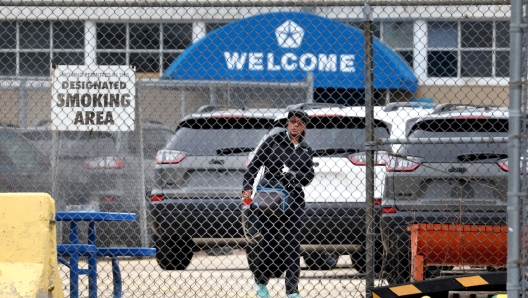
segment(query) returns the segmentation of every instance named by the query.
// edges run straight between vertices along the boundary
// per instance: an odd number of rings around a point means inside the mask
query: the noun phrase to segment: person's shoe
[[[267,288],[266,285],[261,284],[257,284],[256,287],[257,297],[260,298],[270,298],[270,296]]]
[[[290,294],[286,297],[289,298],[302,298],[302,296],[298,293],[292,293],[294,294]]]

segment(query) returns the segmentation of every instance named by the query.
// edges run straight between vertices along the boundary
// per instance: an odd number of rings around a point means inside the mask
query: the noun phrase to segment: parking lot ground
[[[120,265],[123,281],[123,298],[134,297],[162,298],[169,297],[212,297],[216,298],[237,297],[256,297],[253,287],[252,273],[248,270],[246,256],[242,251],[236,251],[232,255],[209,256],[204,253],[197,253],[188,269],[184,271],[165,271],[160,268],[154,258],[148,259],[138,259],[124,258],[120,259]],[[365,280],[364,275],[351,268],[351,262],[349,256],[341,256],[336,269],[328,271],[314,271],[308,270],[301,258],[302,268],[299,289],[303,297],[364,297],[365,289]],[[112,297],[112,273],[110,259],[104,258],[98,261],[98,297]],[[284,278],[270,280],[268,287],[272,297],[286,297],[284,290]],[[465,274],[479,270],[483,268],[458,267],[451,271],[446,271],[445,275]],[[67,268],[61,265],[61,272],[64,291],[67,298],[69,286],[68,282],[69,272]],[[80,282],[81,286],[81,297],[87,297],[87,291],[88,281],[87,277],[82,277]],[[384,286],[385,280],[376,279],[375,286]]]
[[[186,271],[164,271],[157,264],[156,259],[120,259],[120,265],[123,281],[123,297],[147,297],[151,298],[172,297],[255,297],[252,273],[248,270],[246,257],[244,253],[239,252],[231,255],[215,256],[208,256],[202,253],[195,255],[191,264]],[[299,287],[301,294],[305,297],[364,297],[365,283],[364,276],[351,268],[350,258],[346,256],[340,259],[336,269],[329,271],[312,271],[307,269],[303,262]],[[98,297],[112,297],[112,273],[110,259],[100,259],[98,263]],[[284,278],[272,279],[269,283],[268,288],[272,297],[286,297],[284,289]],[[69,270],[63,265],[61,271],[65,296],[68,292]],[[88,278],[83,276],[80,280],[82,297],[87,295]]]

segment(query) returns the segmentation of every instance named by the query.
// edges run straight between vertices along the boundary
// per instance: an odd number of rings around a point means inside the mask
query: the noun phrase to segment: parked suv
[[[124,173],[125,163],[118,156],[111,133],[105,132],[75,131],[62,131],[57,133],[57,146],[55,154],[57,171],[56,199],[59,206],[76,205],[98,205],[100,201],[109,200],[113,198],[122,196],[121,177]],[[23,135],[33,146],[48,157],[53,168],[53,134],[48,125],[29,128],[23,131]]]
[[[202,107],[195,113],[184,118],[179,124],[173,136],[164,149],[157,152],[154,185],[151,191],[150,218],[157,250],[156,258],[161,268],[168,270],[184,270],[189,264],[195,251],[222,245],[227,245],[244,247],[245,243],[240,222],[241,210],[241,193],[247,157],[266,133],[273,125],[274,120],[281,110],[275,109],[243,109],[212,107]]]
[[[306,217],[303,232],[304,238],[301,243],[302,254],[308,267],[313,270],[329,270],[335,266],[339,255],[350,254],[354,268],[360,272],[366,272],[366,204],[365,107],[350,107],[340,106],[327,108],[310,105],[296,105],[287,109],[304,109],[311,119],[307,126],[306,141],[314,150],[315,177],[310,185],[305,187]],[[428,114],[432,111],[419,104],[405,103],[394,103],[386,106],[374,108],[375,138],[401,137],[405,129],[405,119]],[[375,156],[375,188],[374,201],[377,208],[381,202],[388,146],[382,146]],[[263,138],[283,131],[287,121],[287,112],[277,118],[274,128]],[[382,245],[378,238],[375,244],[376,248],[376,271],[381,270]],[[377,211],[375,221],[379,220]]]
[[[405,282],[410,279],[410,236],[407,230],[409,225],[419,223],[463,224],[482,225],[506,225],[508,153],[507,143],[488,143],[466,142],[468,143],[406,144],[401,146],[398,151],[391,155],[387,164],[387,173],[382,206],[381,227],[383,246],[385,251],[384,262],[388,280],[391,284]],[[508,137],[508,113],[506,108],[479,106],[450,106],[445,113],[441,111],[422,118],[408,120],[406,134],[407,138],[446,138],[469,137]],[[429,275],[437,274],[442,267],[429,268]]]

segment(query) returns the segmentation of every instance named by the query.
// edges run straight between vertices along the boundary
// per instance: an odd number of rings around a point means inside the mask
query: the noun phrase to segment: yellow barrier
[[[55,220],[55,204],[50,195],[43,193],[2,193],[0,197],[0,297],[11,297],[62,298],[63,294],[61,282],[58,272]]]

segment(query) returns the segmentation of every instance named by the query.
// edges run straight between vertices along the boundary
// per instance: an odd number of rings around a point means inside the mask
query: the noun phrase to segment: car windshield
[[[327,155],[352,153],[358,151],[364,151],[366,139],[365,122],[364,118],[360,117],[318,117],[311,119],[307,126],[306,135],[306,141],[316,153],[321,152],[317,155]],[[376,138],[388,138],[390,134],[388,126],[382,121],[376,120],[374,131]],[[277,126],[274,130],[270,131],[270,135],[274,134],[285,129]],[[284,122],[282,118],[277,125],[282,126]],[[328,150],[330,149],[341,149],[339,150]]]
[[[407,144],[402,146],[397,154],[423,158],[426,162],[458,162],[464,160],[473,160],[478,159],[482,162],[493,162],[498,158],[507,156],[508,150],[508,143],[465,143],[461,144]],[[465,137],[508,137],[508,119],[437,119],[429,120],[419,122],[412,127],[408,137],[411,138],[442,138]]]
[[[266,133],[272,126],[272,119],[256,118],[201,118],[199,119],[192,119],[182,123],[166,147],[167,149],[183,151],[190,155],[200,156],[223,155],[247,155],[250,150],[255,148],[258,143]]]
[[[1,149],[0,158],[0,166],[14,166],[21,170],[31,170],[38,166],[40,159],[38,152],[23,138],[18,133],[6,131],[0,131],[0,145]]]
[[[62,157],[78,157],[82,158],[87,157],[110,156],[116,156],[117,154],[114,141],[111,134],[106,132],[91,132],[87,131],[77,132],[58,132],[58,155]],[[34,146],[42,152],[50,156],[53,154],[53,136],[51,131],[31,131],[23,133],[24,137],[34,144]]]

